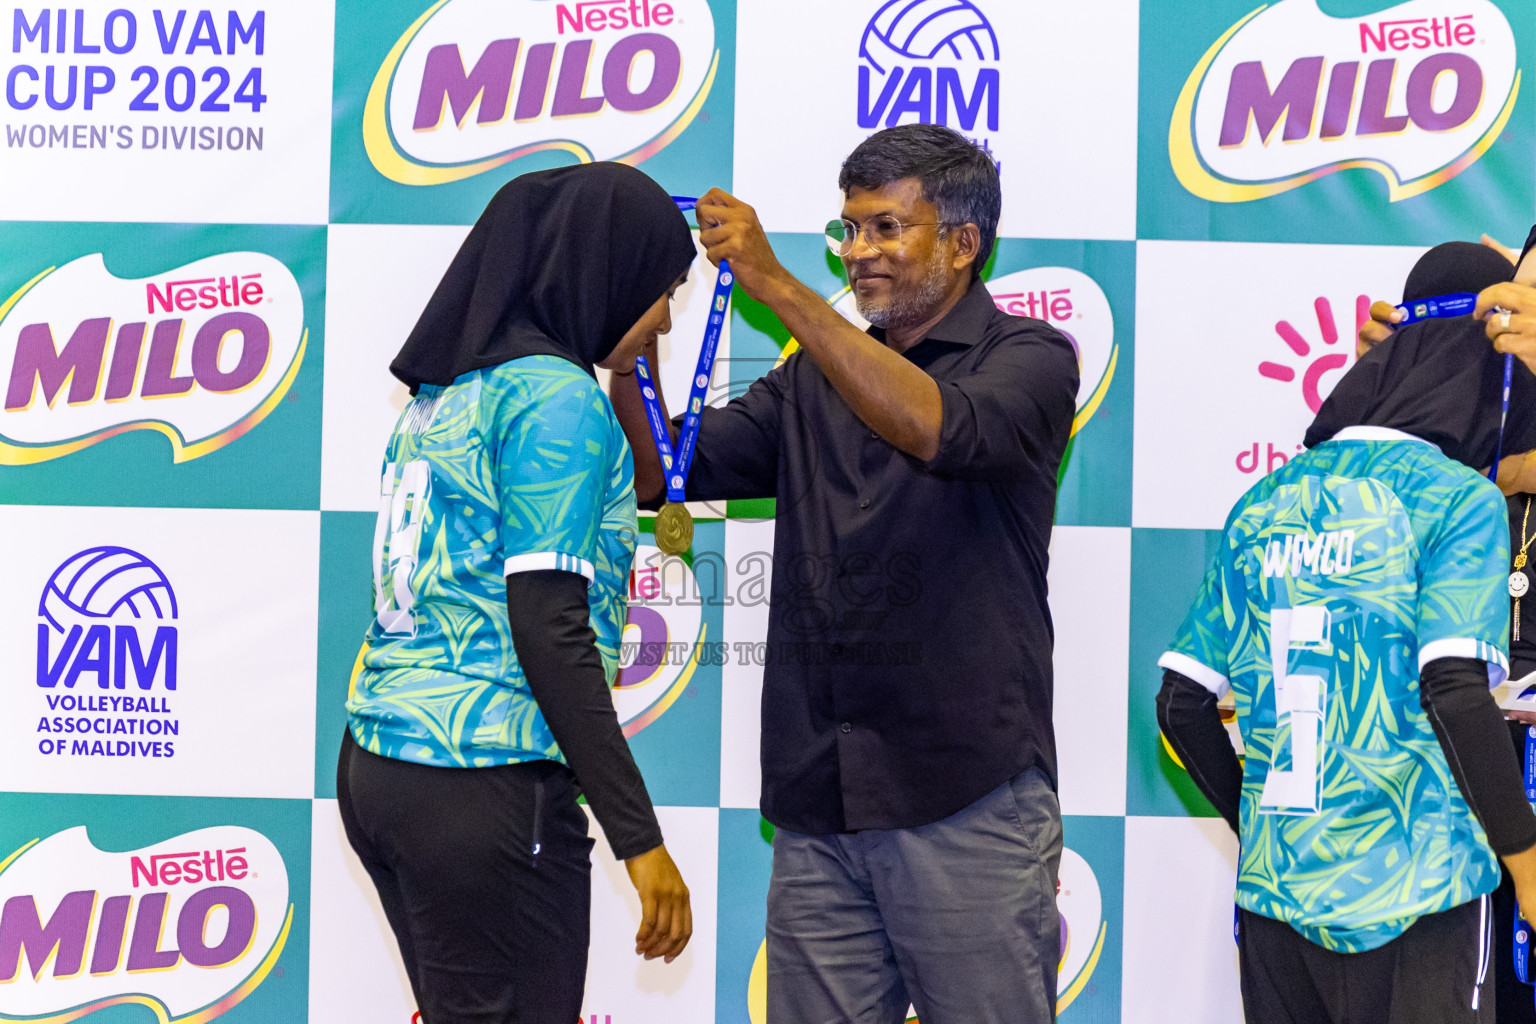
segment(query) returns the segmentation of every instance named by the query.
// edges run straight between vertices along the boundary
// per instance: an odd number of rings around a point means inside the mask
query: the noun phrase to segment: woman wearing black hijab
[[[348,701],[349,723],[338,767],[338,796],[345,832],[379,892],[425,1024],[566,1024],[580,1014],[588,948],[591,838],[576,797],[583,791],[617,858],[624,861],[643,905],[636,952],[674,959],[692,935],[688,893],[670,857],[607,691],[616,675],[636,533],[631,453],[592,368],[626,368],[642,347],[670,328],[669,300],[695,255],[683,214],[653,181],[627,165],[591,164],[528,174],[500,189],[464,242],[391,369],[413,392],[385,452],[374,553],[375,615]]]
[[[1498,884],[1497,854],[1522,895],[1536,900],[1536,824],[1487,685],[1506,673],[1504,504],[1489,482],[1476,476],[1498,457],[1536,449],[1536,377],[1517,367],[1508,422],[1501,427],[1502,363],[1471,316],[1414,323],[1365,354],[1336,387],[1305,436],[1309,450],[1252,488],[1233,509],[1215,566],[1169,653],[1158,703],[1159,724],[1197,784],[1239,835],[1243,846],[1237,889],[1242,990],[1248,1021],[1436,1022],[1487,1020],[1491,1006],[1488,893]],[[1474,292],[1510,274],[1508,260],[1480,247],[1454,244],[1433,248],[1416,266],[1404,291],[1408,303],[1452,292]],[[1236,693],[1248,760],[1240,766],[1221,725],[1215,699],[1230,686]]]

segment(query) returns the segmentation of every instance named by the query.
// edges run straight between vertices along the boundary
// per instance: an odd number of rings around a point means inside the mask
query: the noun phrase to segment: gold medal
[[[683,504],[667,502],[658,512],[655,522],[655,536],[658,548],[667,555],[682,556],[691,546],[693,535],[693,523],[692,516]]]

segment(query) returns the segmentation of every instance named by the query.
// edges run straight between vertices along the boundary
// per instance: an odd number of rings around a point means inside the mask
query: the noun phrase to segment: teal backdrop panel
[[[1120,1021],[1122,948],[1124,943],[1123,886],[1125,846],[1124,818],[1117,816],[1064,816],[1063,820],[1064,852],[1059,874],[1057,899],[1063,938],[1062,967],[1058,977],[1058,1019],[1065,1024],[1116,1024]]]
[[[1007,311],[1042,319],[1066,333],[1078,350],[1081,386],[1074,434],[1059,475],[1056,523],[1075,526],[1130,526],[1135,345],[1135,244],[1130,242],[1000,238],[983,275],[996,302]]]
[[[602,4],[558,4],[544,0],[506,0],[493,24],[467,16],[465,0],[339,0],[337,8],[331,191],[331,221],[359,223],[472,223],[501,184],[523,173],[592,160],[618,159],[635,164],[673,193],[698,196],[711,187],[731,188],[734,111],[735,7],[733,0],[672,0],[670,4],[635,3],[635,24],[619,23]],[[648,85],[640,86],[646,63],[653,69]]]
[[[722,807],[719,813],[719,879],[715,1024],[765,1024],[762,1003],[766,990],[766,965],[765,936],[766,906],[772,863],[773,826],[755,810]]]
[[[88,1017],[92,1024],[140,1024],[165,1017],[165,999],[181,1000],[194,988],[207,999],[206,1006],[178,1006],[177,1020],[199,1009],[225,1024],[266,1024],[305,1021],[308,1015],[311,801],[279,800],[0,794],[0,890],[12,901],[31,899],[42,920],[57,928],[58,950],[26,946],[24,916],[9,917],[23,970],[55,972],[47,990],[46,1016],[99,1005]],[[82,1000],[62,964],[89,923],[91,930],[84,969],[93,984]],[[275,898],[268,843],[275,849],[287,876],[287,906]],[[95,897],[90,919],[79,917],[81,933],[74,933],[71,900],[88,891]],[[28,864],[28,850],[51,851],[45,880]],[[213,846],[206,849],[195,843],[157,847],[192,833]],[[244,951],[235,948],[243,927],[256,929]],[[0,1014],[4,1014],[13,990],[0,996]],[[115,938],[121,946],[116,964],[110,961]],[[158,932],[152,929],[156,913],[162,916]]]
[[[626,644],[663,642],[671,645],[658,672],[666,686],[665,693],[637,711],[630,710],[621,692],[628,676],[621,674],[615,693],[626,735],[654,804],[676,806],[718,806],[720,792],[721,694],[723,664],[729,652],[722,634],[724,601],[729,598],[729,580],[724,557],[725,522],[721,520],[697,520],[692,547],[686,559],[697,585],[675,597],[672,607],[647,601],[642,609],[635,598],[645,594],[639,581],[632,587],[631,604],[624,640]],[[645,630],[644,609],[658,611],[666,624],[665,641]],[[653,518],[642,519],[641,545],[653,544]],[[649,567],[647,561],[637,557],[634,573],[638,581]],[[668,577],[672,571],[664,567],[659,572]]]
[[[0,503],[304,509],[318,507],[326,262],[326,228],[0,222],[0,358],[7,402],[0,416]]]
[[[1161,686],[1162,671],[1155,662],[1166,651],[1195,596],[1198,585],[1216,555],[1221,535],[1219,531],[1138,529],[1132,531],[1131,560],[1131,615],[1129,642],[1129,705],[1126,809],[1128,815],[1216,816],[1215,810],[1199,792],[1186,771],[1175,762],[1161,736],[1156,718],[1155,697]]]
[[[1144,4],[1140,30],[1138,237],[1161,239],[1427,245],[1454,239],[1476,240],[1483,231],[1516,245],[1532,221],[1536,168],[1531,42],[1536,36],[1536,8],[1523,0],[1495,0],[1464,17],[1461,29],[1448,17],[1440,35],[1416,35],[1399,10],[1403,5],[1365,0],[1283,0],[1265,5],[1246,0],[1218,0],[1171,11],[1164,5]]]
[[[373,614],[372,545],[376,516],[371,513],[345,512],[321,512],[319,625],[317,656],[315,798],[332,799],[336,798],[336,767],[347,718],[345,706],[352,673]]]

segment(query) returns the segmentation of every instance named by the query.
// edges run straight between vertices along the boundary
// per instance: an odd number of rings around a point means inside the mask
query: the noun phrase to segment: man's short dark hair
[[[851,188],[878,189],[906,178],[920,179],[924,199],[936,206],[940,220],[952,226],[973,222],[980,230],[981,240],[972,276],[979,275],[994,246],[1001,207],[1001,193],[997,167],[988,151],[948,127],[926,124],[907,124],[884,129],[867,138],[843,162],[837,183],[845,196]]]

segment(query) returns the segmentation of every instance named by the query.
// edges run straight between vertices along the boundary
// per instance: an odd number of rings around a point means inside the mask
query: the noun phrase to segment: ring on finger
[[[1510,319],[1511,321],[1511,311],[1505,310],[1500,312],[1500,333],[1504,333],[1511,330]]]

